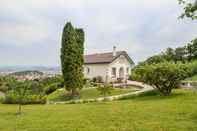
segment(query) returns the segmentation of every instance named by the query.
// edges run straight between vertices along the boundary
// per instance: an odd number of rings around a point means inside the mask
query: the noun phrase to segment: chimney
[[[117,56],[116,55],[116,46],[113,46],[113,57]]]

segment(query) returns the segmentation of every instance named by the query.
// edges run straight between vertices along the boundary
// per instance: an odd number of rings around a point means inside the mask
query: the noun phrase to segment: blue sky
[[[7,65],[31,65],[52,66],[56,66],[60,64],[59,56],[60,52],[61,39],[62,29],[66,22],[71,21],[75,27],[79,27],[84,29],[86,35],[85,48],[85,54],[111,51],[113,46],[117,46],[117,50],[126,50],[131,57],[136,62],[142,61],[148,57],[158,53],[169,47],[176,47],[181,46],[195,38],[197,33],[196,26],[197,22],[189,20],[179,20],[177,19],[183,10],[176,0],[115,0],[53,0],[0,0],[0,66]]]

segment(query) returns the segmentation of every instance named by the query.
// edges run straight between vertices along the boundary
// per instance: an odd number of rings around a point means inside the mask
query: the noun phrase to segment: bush
[[[21,101],[19,101],[19,96],[12,91],[8,92],[3,100],[3,103],[6,104],[20,104],[18,103],[23,104],[45,104],[46,102],[46,97],[41,97],[38,95],[28,95]]]
[[[110,94],[112,93],[110,92],[114,89],[113,88],[111,84],[106,84],[102,85],[102,84],[97,86],[99,87],[97,89],[100,93],[102,95],[105,97]]]
[[[0,103],[3,103],[4,99],[5,98],[0,96]]]
[[[0,91],[5,93],[6,92],[9,90],[9,87],[5,85],[1,85],[3,86],[0,86]]]
[[[95,83],[103,83],[103,80],[101,76],[96,76],[98,77],[93,77],[92,81]]]
[[[52,84],[46,87],[44,92],[46,93],[44,94],[48,94],[47,95],[52,93],[58,89],[60,88],[57,83],[53,83],[55,84]]]
[[[176,64],[168,62],[165,62],[163,63],[148,65],[141,66],[135,69],[132,73],[132,75],[135,80],[143,82],[148,84],[152,86],[158,90],[162,95],[170,95],[171,92],[173,88],[177,88],[181,80],[185,79],[187,76],[185,70],[183,70],[183,64]]]

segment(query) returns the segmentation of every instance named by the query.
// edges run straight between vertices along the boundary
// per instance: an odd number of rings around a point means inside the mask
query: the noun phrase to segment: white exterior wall
[[[84,74],[86,78],[92,79],[94,77],[101,76],[105,82],[107,77],[108,81],[116,81],[118,77],[119,79],[120,77],[119,72],[120,68],[123,68],[124,72],[124,79],[128,79],[128,77],[131,73],[131,69],[134,67],[134,63],[133,66],[124,55],[121,55],[121,56],[112,62],[113,63],[107,64],[88,64],[84,65]],[[116,68],[116,77],[112,77],[112,68]],[[89,68],[90,72],[88,74],[87,72],[87,68]],[[127,68],[129,68],[129,72],[127,74]]]
[[[106,73],[108,68],[108,64],[87,64],[85,65],[84,66],[84,76],[87,78],[92,79],[94,77],[101,76],[104,82],[106,78]],[[89,73],[87,72],[87,68],[89,68]]]
[[[121,56],[112,62],[109,66],[109,76],[111,79],[113,81],[118,80],[116,79],[121,77],[120,74],[120,68],[123,68],[124,75],[124,79],[128,79],[129,75],[131,74],[131,70],[134,66],[134,64],[132,65],[124,55],[121,55]],[[112,77],[112,68],[116,68],[116,77]],[[129,68],[129,72],[127,74],[127,68]]]

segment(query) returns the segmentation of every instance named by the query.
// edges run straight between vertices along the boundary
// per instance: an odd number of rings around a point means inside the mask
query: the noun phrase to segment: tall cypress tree
[[[79,76],[79,81],[80,81],[78,86],[80,87],[78,88],[82,88],[83,86],[84,81],[83,83],[84,78],[83,73],[84,58],[84,37],[85,37],[83,29],[75,29],[77,42],[78,44],[78,59],[79,69],[78,73],[79,71],[78,78]]]
[[[77,94],[77,90],[82,88],[83,86],[83,53],[84,33],[82,29],[74,29],[74,28],[70,22],[68,22],[65,26],[63,30],[62,39],[61,58],[62,74],[63,72],[64,82],[66,90],[71,91],[72,96],[78,95]]]

